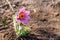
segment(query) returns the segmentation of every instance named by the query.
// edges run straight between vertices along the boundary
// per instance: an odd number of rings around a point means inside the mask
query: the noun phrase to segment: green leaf
[[[24,30],[29,31],[31,31],[31,28],[26,26],[25,25]]]
[[[6,20],[7,19],[3,18],[1,20],[4,25],[6,25]]]
[[[26,32],[23,28],[21,31],[20,29],[20,35],[22,36],[26,36],[28,34],[27,31]]]

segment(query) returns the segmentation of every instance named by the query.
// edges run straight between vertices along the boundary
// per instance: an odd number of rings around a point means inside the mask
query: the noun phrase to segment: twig
[[[10,2],[8,1],[10,0],[6,0],[10,7],[12,11],[14,11],[12,6]]]

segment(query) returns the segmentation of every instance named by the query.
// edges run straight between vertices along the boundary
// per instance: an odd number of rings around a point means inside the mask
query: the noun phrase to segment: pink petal
[[[19,21],[23,24],[27,23],[27,22],[30,17],[28,16],[30,13],[30,11],[25,11],[25,7],[24,7],[22,8],[21,8],[17,16],[16,15],[16,20]],[[23,12],[25,16],[22,20],[19,19],[19,15],[22,11]]]
[[[20,20],[22,23],[22,24],[26,24],[28,22],[29,16],[25,17],[24,19]]]
[[[20,20],[22,24],[26,24],[27,22],[27,20]]]
[[[18,14],[22,12],[25,12],[25,7],[24,7],[20,9]]]
[[[30,11],[25,11],[25,12],[28,16],[30,13]]]

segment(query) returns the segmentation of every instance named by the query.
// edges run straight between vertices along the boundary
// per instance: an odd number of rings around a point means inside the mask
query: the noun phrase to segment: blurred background
[[[0,0],[0,40],[60,40],[60,0]],[[27,11],[28,9],[31,13],[30,14],[30,19],[28,23],[26,25],[30,26],[32,29],[30,33],[26,36],[22,37],[18,37],[17,39],[13,26],[13,23],[12,16],[19,11],[20,7],[21,8],[24,7],[25,7]]]

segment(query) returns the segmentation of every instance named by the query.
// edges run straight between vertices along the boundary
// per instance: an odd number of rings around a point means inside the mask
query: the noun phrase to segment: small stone
[[[1,9],[0,13],[4,13],[4,9]]]
[[[14,3],[12,6],[15,7]]]
[[[0,22],[0,27],[3,26],[2,22],[1,24]]]
[[[34,13],[36,13],[36,9],[33,9]]]

